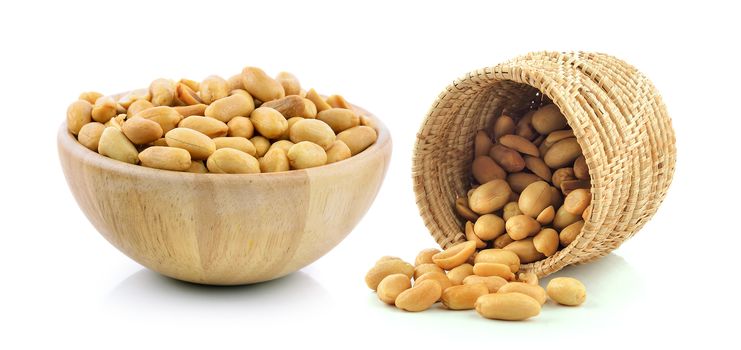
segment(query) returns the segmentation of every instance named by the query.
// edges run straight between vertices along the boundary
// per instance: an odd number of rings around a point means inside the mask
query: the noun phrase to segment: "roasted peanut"
[[[259,107],[252,112],[250,118],[255,130],[265,137],[271,139],[277,139],[287,130],[288,126],[287,120],[277,111],[271,108],[263,107]]]
[[[498,276],[503,278],[508,281],[512,281],[515,277],[509,266],[501,263],[479,262],[481,263],[476,263],[473,267],[473,273],[478,276]]]
[[[153,105],[150,101],[146,100],[136,100],[128,107],[127,112],[127,116],[131,117],[135,115],[139,112],[146,109],[154,107]],[[179,110],[178,113],[180,113]]]
[[[217,100],[227,97],[230,90],[227,81],[220,77],[215,75],[213,75],[206,78],[200,83],[199,87],[200,91],[199,92],[200,97],[205,104],[210,104]]]
[[[508,283],[504,278],[497,276],[483,276],[471,275],[466,277],[463,281],[463,285],[466,285],[482,283],[487,287],[489,293],[496,293],[498,290],[500,288]]]
[[[269,149],[271,145],[268,139],[262,136],[254,136],[248,140],[252,142],[256,149],[257,157],[261,157],[264,156]]]
[[[215,173],[238,174],[244,174],[259,173],[260,171],[259,163],[256,158],[244,152],[231,148],[223,148],[214,151],[207,159],[207,167],[209,171]]]
[[[171,107],[183,117],[196,116],[201,116],[205,115],[205,111],[208,106],[204,104],[195,104],[197,105],[179,106]],[[144,107],[146,106],[142,106],[142,108]]]
[[[550,224],[553,220],[555,216],[555,209],[553,205],[552,205],[550,206],[549,206],[539,213],[536,219],[541,225],[545,225]]]
[[[340,95],[330,95],[326,100],[327,103],[334,108],[338,108],[351,109],[351,105]]]
[[[497,179],[505,179],[507,174],[493,159],[486,155],[482,155],[475,158],[472,164],[472,173],[477,182],[481,184]]]
[[[171,107],[165,106],[159,106],[146,109],[139,112],[131,118],[142,118],[152,120],[160,125],[164,133],[166,133],[175,128],[182,118],[180,114],[176,110]]]
[[[414,273],[414,267],[411,265],[397,258],[395,259],[386,260],[377,262],[375,266],[369,270],[365,277],[365,281],[368,287],[373,290],[376,290],[382,279],[389,275],[396,274],[403,274],[409,279],[411,279]]]
[[[163,131],[161,125],[149,119],[139,118],[133,118],[125,121],[121,127],[121,129],[128,139],[135,144],[142,145],[153,142],[163,136]]]
[[[97,99],[103,96],[101,93],[93,91],[88,91],[80,94],[78,98],[80,100],[84,100],[90,103],[91,105],[94,104]]]
[[[241,137],[217,137],[213,139],[216,149],[227,148],[231,148],[239,150],[248,154],[254,157],[256,154],[256,150],[254,145],[248,139]]]
[[[327,155],[325,150],[320,146],[308,141],[301,141],[292,146],[287,153],[287,156],[292,169],[304,169],[323,165],[327,163]]]
[[[541,158],[530,156],[525,156],[525,167],[543,180],[550,181],[552,177],[552,173],[550,169]]]
[[[278,111],[286,118],[298,117],[312,119],[317,117],[317,113],[316,106],[309,100],[297,95],[291,95],[279,99],[263,103],[260,107],[267,107],[272,108]]]
[[[453,285],[447,275],[443,272],[432,271],[424,274],[414,280],[414,284],[419,284],[427,280],[435,281],[440,285],[442,292]]]
[[[227,136],[235,137],[239,137],[252,138],[254,133],[254,127],[252,123],[249,118],[241,116],[234,117],[227,123],[228,129]]]
[[[549,297],[560,304],[570,306],[577,306],[583,304],[586,299],[586,288],[581,282],[573,278],[567,277],[558,277],[552,279],[547,285],[546,290]]]
[[[541,134],[548,134],[554,131],[563,129],[568,126],[566,119],[555,104],[550,104],[540,108],[533,113],[531,122],[534,129]]]
[[[448,288],[442,292],[442,301],[444,306],[452,310],[464,310],[473,309],[476,301],[480,296],[488,294],[489,290],[485,283],[473,283],[472,284],[458,285]]]
[[[533,238],[526,238],[526,239],[515,241],[510,243],[501,249],[509,250],[517,254],[520,259],[521,263],[531,263],[542,259],[546,256],[536,250],[533,242]]]
[[[186,150],[178,148],[170,147],[153,146],[147,148],[141,152],[138,156],[142,166],[160,169],[178,171],[184,171],[190,168],[191,162],[190,154]]]
[[[522,171],[525,167],[525,161],[523,157],[516,151],[500,144],[496,144],[491,147],[489,152],[489,156],[494,160],[505,170],[510,173]]]
[[[336,135],[337,139],[345,143],[349,148],[353,156],[363,151],[375,142],[378,136],[376,132],[373,128],[366,126],[356,126],[345,130]]]
[[[514,252],[506,250],[500,249],[486,249],[478,252],[474,261],[475,264],[484,263],[494,263],[503,264],[509,267],[510,271],[514,273],[519,271],[520,265],[520,259]]]
[[[473,269],[473,265],[468,263],[464,263],[451,269],[450,270],[447,275],[452,285],[458,285],[462,284],[463,280],[466,277],[474,274]]]
[[[104,96],[97,99],[92,109],[91,114],[92,119],[97,122],[105,123],[117,115],[117,103],[112,97],[108,96]]]
[[[512,239],[517,240],[521,240],[534,235],[538,233],[541,229],[541,225],[537,221],[531,217],[526,215],[518,215],[507,220],[505,226],[507,233]]]
[[[192,129],[200,132],[211,138],[222,137],[227,135],[229,128],[227,124],[219,120],[218,119],[200,116],[190,116],[183,119],[178,123],[178,127]]]
[[[233,95],[221,98],[212,102],[205,110],[205,116],[208,117],[214,118],[223,122],[227,123],[233,118],[238,116],[245,117],[250,115],[254,115],[255,108],[254,101],[248,94],[233,94]],[[281,116],[284,121],[286,119]],[[252,121],[254,124],[254,119]]]
[[[581,232],[584,225],[584,221],[580,220],[573,223],[562,229],[559,235],[559,239],[561,244],[561,246],[565,247],[571,244]]]
[[[422,275],[429,272],[435,272],[444,273],[444,270],[443,270],[439,267],[433,263],[424,263],[426,264],[422,264],[415,266],[414,271],[414,275],[412,276],[416,279],[415,280],[421,276]]]
[[[195,173],[206,173],[209,171],[208,170],[204,163],[200,160],[195,160],[197,161],[191,161],[191,164],[187,170],[186,168],[186,172]]]
[[[574,162],[573,166],[574,174],[577,179],[584,180],[589,180],[590,176],[588,167],[586,163],[585,157],[581,154]]]
[[[74,135],[78,135],[82,127],[86,124],[90,123],[92,119],[92,111],[93,107],[91,103],[85,100],[80,99],[76,101],[69,105],[67,112],[67,118],[66,118],[68,130]]]
[[[102,123],[96,122],[91,122],[82,126],[78,134],[78,141],[83,145],[89,149],[96,152],[98,151],[98,146],[100,138],[103,132],[106,127]]]
[[[578,215],[580,216],[591,202],[591,194],[589,190],[583,189],[576,189],[569,193],[566,197],[564,201],[563,208],[568,212],[574,215]]]
[[[285,92],[285,96],[294,95],[299,95],[301,90],[300,83],[296,76],[288,72],[279,72],[276,76],[276,80],[281,84]]]
[[[253,67],[245,67],[242,72],[242,76],[244,88],[251,95],[263,102],[267,102],[285,97],[285,91],[282,84],[268,76],[264,71],[259,68]]]
[[[498,117],[494,124],[493,129],[494,140],[497,141],[504,135],[513,134],[515,130],[515,124],[512,118],[506,115],[502,115]]]
[[[471,255],[475,252],[475,242],[464,242],[452,246],[439,253],[435,254],[432,258],[434,263],[443,269],[448,270],[461,265],[466,262]]]
[[[560,168],[554,171],[552,178],[552,182],[555,187],[560,188],[562,182],[566,181],[575,180],[575,175],[572,167],[566,167],[564,168]]]
[[[511,193],[510,187],[505,180],[497,179],[481,185],[474,190],[469,200],[469,205],[470,209],[479,214],[484,214],[491,213],[502,208],[509,200]]]
[[[472,241],[476,243],[476,249],[480,249],[485,248],[487,244],[480,238],[475,234],[474,229],[474,225],[471,221],[467,221],[464,227],[464,231],[466,238],[467,241]]]
[[[456,210],[459,215],[465,219],[471,221],[476,221],[479,217],[479,215],[472,211],[468,206],[468,199],[464,197],[458,197],[456,200]]]
[[[484,130],[479,130],[476,134],[474,140],[474,157],[478,157],[488,155],[490,150],[493,145],[492,141]]]
[[[504,234],[495,239],[493,243],[494,248],[500,249],[503,248],[514,241],[509,235],[505,234]]]
[[[203,104],[204,102],[196,92],[191,89],[188,85],[182,83],[178,83],[176,89],[176,93],[177,99],[181,102],[186,105],[194,105]]]
[[[427,248],[419,252],[415,259],[415,266],[421,265],[422,264],[433,263],[432,256],[440,252],[440,250],[435,248]]]
[[[518,202],[508,202],[503,208],[503,214],[502,218],[506,221],[510,218],[517,215],[521,215],[523,214],[521,210],[520,211]]]
[[[151,96],[151,101],[154,106],[169,106],[173,105],[174,100],[176,96],[176,83],[172,80],[160,78],[155,80],[150,84],[149,89]]]
[[[414,312],[423,311],[427,309],[440,299],[442,292],[441,288],[438,282],[429,280],[416,284],[413,287],[402,292],[396,297],[395,305],[400,309],[407,311]]]
[[[270,145],[268,151],[275,148],[280,148],[284,150],[287,153],[290,149],[295,143],[292,142],[288,140],[279,140]]]
[[[513,321],[524,320],[536,316],[540,313],[541,307],[540,303],[536,300],[529,296],[521,293],[500,293],[487,294],[479,297],[475,303],[475,309],[480,315],[486,318],[502,320],[509,320]]]
[[[353,110],[340,108],[330,108],[317,113],[316,118],[329,125],[335,133],[338,133],[360,125],[360,120],[358,115]]]
[[[187,150],[190,154],[192,159],[200,160],[208,158],[216,149],[215,142],[207,136],[195,130],[186,128],[175,128],[165,134],[168,146],[180,148]]]
[[[531,184],[542,180],[536,175],[528,173],[522,172],[508,174],[506,181],[510,186],[513,192],[520,193]]]
[[[541,253],[547,257],[553,256],[557,250],[559,246],[559,235],[557,231],[551,228],[545,228],[533,237],[533,243],[536,250]]]
[[[521,193],[518,201],[518,205],[523,214],[530,216],[531,218],[535,218],[546,208],[551,205],[551,201],[552,197],[549,184],[544,181],[537,181],[528,185]]]
[[[326,152],[327,152],[327,164],[333,163],[350,158],[352,156],[350,148],[342,141],[338,140],[335,140]]]
[[[555,169],[564,167],[573,164],[574,160],[580,156],[581,156],[581,148],[576,139],[577,138],[566,138],[558,142],[549,148],[544,157],[545,163],[550,167]]]
[[[126,137],[120,129],[113,127],[106,127],[101,135],[98,145],[98,152],[102,155],[114,159],[132,164],[137,164],[138,160],[138,152],[136,148]]]
[[[538,158],[539,154],[538,148],[529,140],[517,135],[503,135],[498,141],[502,145],[519,152],[523,154],[531,155]]]
[[[522,272],[518,274],[518,281],[533,285],[539,285],[539,280],[536,274],[530,271],[526,272]]]
[[[281,148],[270,149],[262,158],[258,158],[261,172],[265,173],[274,172],[286,171],[290,170],[290,164],[285,150]]]
[[[330,126],[320,120],[312,119],[304,119],[296,122],[290,129],[290,138],[292,142],[297,143],[304,141],[308,141],[320,146],[326,150],[330,148],[333,144],[335,142],[336,136]]]
[[[553,227],[558,230],[561,230],[570,225],[580,220],[581,220],[581,216],[572,214],[567,211],[562,205],[556,212],[555,216],[552,223]]]
[[[474,233],[482,240],[493,240],[505,233],[505,221],[497,215],[491,214],[487,214],[480,216],[473,227]]]
[[[306,98],[310,100],[316,107],[318,112],[321,112],[328,109],[332,108],[312,87],[306,94]]]
[[[542,305],[546,303],[547,297],[546,292],[543,288],[538,285],[534,285],[526,283],[520,282],[510,282],[498,289],[497,293],[521,293],[527,295],[531,297],[537,301]]]
[[[385,303],[393,305],[395,302],[399,294],[406,290],[411,288],[411,283],[409,277],[404,274],[399,273],[389,275],[383,278],[377,287],[377,294],[380,300]]]

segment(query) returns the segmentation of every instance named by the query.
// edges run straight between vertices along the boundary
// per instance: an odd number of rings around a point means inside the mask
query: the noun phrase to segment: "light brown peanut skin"
[[[152,146],[140,152],[138,156],[142,166],[165,170],[182,171],[189,169],[191,162],[190,154],[186,150],[170,147]]]
[[[366,126],[356,126],[345,130],[337,134],[337,139],[344,142],[350,150],[353,156],[361,152],[373,144],[377,139],[377,134],[374,128]]]
[[[98,146],[98,151],[100,154],[108,157],[114,159],[132,164],[138,164],[138,152],[135,147],[118,128],[112,127],[106,127],[101,135]]]
[[[152,120],[141,118],[132,118],[124,122],[121,129],[128,139],[135,144],[142,145],[153,142],[163,136],[163,131],[160,125]]]
[[[499,249],[486,249],[479,252],[476,256],[474,263],[498,263],[503,264],[509,266],[511,272],[515,273],[519,271],[520,265],[520,260],[518,256],[513,252],[507,250]]]
[[[242,72],[242,80],[245,90],[253,96],[263,102],[267,102],[273,100],[285,97],[285,91],[282,85],[277,81],[268,76],[262,69],[254,67],[245,67]]]
[[[327,163],[327,155],[325,150],[320,146],[308,141],[301,141],[292,146],[287,153],[287,156],[292,169],[303,169],[315,167],[323,165]]]
[[[489,293],[496,293],[500,288],[508,283],[508,281],[501,277],[497,276],[482,276],[472,275],[466,277],[463,281],[464,285],[470,284],[483,283],[487,286]]]
[[[207,136],[195,130],[186,128],[175,128],[165,134],[165,136],[168,146],[181,148],[187,150],[191,155],[192,159],[200,160],[208,158],[216,149],[215,141]]]
[[[373,290],[377,290],[378,286],[382,279],[389,275],[398,273],[406,275],[411,279],[414,273],[414,267],[411,265],[399,259],[391,259],[393,260],[380,261],[372,268],[368,272],[365,277],[365,281],[368,287]]]
[[[395,304],[398,308],[406,311],[415,312],[423,311],[427,309],[440,299],[442,292],[440,285],[434,281],[428,280],[417,284],[413,287],[402,292],[396,298]]]
[[[488,287],[483,283],[473,283],[471,284],[465,284],[453,286],[443,291],[442,298],[443,305],[449,309],[454,310],[468,310],[474,308],[476,300],[481,296],[489,293]]]
[[[104,124],[97,122],[91,122],[82,126],[82,127],[79,131],[78,137],[78,141],[83,145],[89,149],[93,151],[98,151],[98,144],[101,136],[105,128]]]
[[[450,270],[466,262],[475,251],[476,247],[475,242],[464,242],[455,245],[439,253],[435,254],[432,258],[434,263],[443,269]]]
[[[252,156],[244,152],[230,148],[223,148],[214,151],[208,158],[206,164],[209,171],[213,173],[242,174],[259,173],[260,169],[259,162]]]
[[[336,136],[332,129],[325,123],[319,120],[313,119],[305,119],[297,121],[291,128],[289,133],[291,141],[295,143],[298,143],[302,141],[309,141],[318,145],[327,150],[335,143]]]
[[[415,266],[428,263],[433,263],[432,256],[440,252],[440,250],[435,248],[427,248],[419,252],[415,259]]]
[[[409,277],[404,274],[391,274],[382,279],[377,288],[377,294],[380,300],[385,303],[393,305],[395,302],[399,294],[408,289],[411,288],[411,283]]]
[[[327,151],[327,164],[329,164],[341,161],[350,158],[352,155],[351,151],[347,145],[343,142],[339,140],[335,140]]]
[[[475,304],[475,308],[478,313],[485,318],[502,320],[517,321],[524,320],[536,316],[540,313],[541,307],[538,301],[527,295],[519,293],[494,293],[484,295],[478,298]]]
[[[67,112],[67,125],[68,129],[72,134],[77,135],[79,134],[81,128],[86,124],[90,123],[92,119],[92,104],[85,100],[78,100],[69,105]]]
[[[473,275],[473,265],[468,263],[464,263],[450,270],[447,275],[453,286],[454,285],[461,285],[464,279],[468,276]]]
[[[557,277],[548,282],[546,290],[549,297],[560,304],[570,306],[577,306],[582,304],[586,299],[586,288],[581,282],[573,278],[567,277]]]
[[[527,295],[531,297],[537,301],[542,305],[546,303],[547,298],[546,291],[542,287],[522,282],[510,282],[498,289],[498,293],[510,293],[514,292],[521,293]]]
[[[421,275],[419,278],[415,278],[414,282],[417,284],[421,283],[426,280],[431,280],[436,282],[440,285],[442,292],[453,285],[448,276],[444,272],[432,271]]]
[[[285,150],[281,148],[276,148],[268,150],[263,157],[259,158],[260,170],[264,173],[287,171],[290,170],[290,164]]]

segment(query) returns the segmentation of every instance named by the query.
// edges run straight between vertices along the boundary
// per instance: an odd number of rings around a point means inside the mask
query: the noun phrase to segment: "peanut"
[[[559,235],[555,229],[549,228],[545,228],[533,237],[533,244],[536,250],[541,253],[547,257],[553,256],[557,250],[559,246]]]
[[[407,311],[414,312],[423,311],[431,307],[441,297],[442,291],[439,282],[428,280],[417,284],[413,287],[402,292],[396,297],[395,305],[400,309]]]
[[[584,211],[591,202],[591,194],[589,190],[585,189],[576,189],[569,193],[566,197],[564,201],[563,208],[571,214],[581,216]]]
[[[555,216],[555,209],[553,205],[552,205],[550,206],[549,206],[539,213],[536,219],[541,225],[546,225],[550,224],[553,220]],[[550,188],[549,191],[550,193]]]
[[[536,316],[540,313],[541,307],[540,303],[536,300],[529,296],[521,293],[500,293],[496,293],[483,295],[478,298],[475,303],[475,309],[480,315],[486,318],[502,320],[509,320],[513,321],[524,320]]]
[[[496,293],[500,288],[508,283],[504,278],[497,276],[483,276],[471,275],[466,277],[463,281],[463,285],[475,284],[482,283],[487,287],[489,293]]]
[[[493,159],[486,155],[482,155],[475,158],[472,164],[472,173],[477,182],[482,184],[496,179],[505,179],[507,174]]]
[[[306,98],[310,100],[316,107],[318,112],[321,112],[328,109],[332,108],[312,87],[306,94]]]
[[[515,130],[515,124],[512,118],[506,115],[502,115],[496,119],[493,129],[494,140],[497,141],[504,135],[513,134]]]
[[[326,100],[327,103],[334,108],[338,108],[351,109],[351,107],[349,103],[340,95],[330,95]]]
[[[223,148],[214,151],[207,159],[207,167],[210,172],[218,173],[237,174],[244,174],[259,173],[260,171],[259,163],[256,158],[244,152],[231,148]]]
[[[253,67],[245,67],[242,72],[243,84],[246,91],[251,95],[263,102],[267,102],[285,97],[285,91],[282,84],[268,76],[264,71],[259,68]]]
[[[288,126],[287,120],[277,111],[271,108],[265,107],[260,107],[251,112],[251,121],[256,130],[265,137],[269,139],[276,139],[282,135],[287,130]]]
[[[288,72],[279,72],[276,76],[276,80],[281,84],[285,92],[285,96],[295,95],[299,95],[301,91],[300,83],[296,76]]]
[[[253,137],[249,139],[253,144],[256,148],[257,156],[260,157],[264,156],[269,149],[271,145],[268,139],[262,136],[253,136]]]
[[[317,113],[316,118],[329,125],[335,133],[338,133],[360,125],[360,120],[358,115],[353,111],[349,109],[337,108],[330,108]]]
[[[267,107],[272,108],[278,111],[286,118],[298,117],[312,119],[317,117],[317,113],[316,106],[309,100],[297,95],[291,95],[279,99],[263,103],[260,107]]]
[[[589,171],[584,155],[580,155],[574,162],[573,166],[574,174],[577,179],[584,180],[589,180],[590,176]]]
[[[440,252],[440,250],[435,248],[428,248],[419,252],[416,258],[415,259],[415,266],[417,266],[422,264],[433,263],[432,256]]]
[[[83,145],[89,149],[96,152],[98,151],[98,146],[100,138],[103,132],[106,127],[102,123],[96,122],[91,122],[83,125],[78,134],[78,141]]]
[[[154,106],[169,106],[173,105],[174,100],[176,96],[176,84],[174,81],[167,79],[161,78],[155,80],[150,83],[149,89],[151,96],[151,101]]]
[[[520,267],[520,259],[514,252],[506,250],[500,249],[487,249],[485,250],[481,250],[476,256],[474,262],[475,264],[484,263],[497,263],[507,265],[513,273],[519,271]]]
[[[441,252],[433,255],[432,259],[434,263],[443,269],[448,270],[461,265],[466,262],[471,255],[475,252],[475,242],[464,242],[452,246]]]
[[[157,106],[159,107],[154,107],[143,110],[134,115],[132,118],[142,118],[152,120],[160,125],[164,133],[166,133],[175,128],[182,118],[180,114],[176,110],[171,107],[165,106]]]
[[[505,226],[508,235],[515,240],[521,240],[534,235],[538,233],[541,229],[541,225],[537,221],[531,217],[526,215],[518,215],[508,219]]]
[[[125,136],[122,131],[114,127],[106,127],[102,133],[98,145],[98,151],[100,154],[108,157],[114,159],[132,164],[138,164],[138,152],[136,148]]]
[[[561,244],[561,246],[565,247],[571,244],[581,232],[584,225],[584,221],[580,220],[573,223],[562,229],[559,235],[559,239]]]
[[[195,130],[186,128],[175,128],[165,134],[165,136],[168,146],[180,148],[187,150],[190,154],[192,159],[200,160],[209,158],[209,157],[216,149],[216,144],[211,138]]]
[[[478,262],[473,267],[473,273],[478,276],[498,276],[503,278],[508,281],[512,281],[515,277],[513,272],[511,271],[510,266],[500,263]]]
[[[353,156],[361,152],[377,141],[377,133],[373,128],[366,126],[356,126],[345,130],[337,134],[337,139],[345,143],[349,148]]]
[[[93,120],[98,122],[105,123],[117,115],[117,103],[112,97],[108,96],[105,96],[98,98],[93,106],[91,113],[91,116]]]
[[[246,153],[254,157],[256,154],[256,150],[254,145],[248,139],[241,137],[217,137],[213,139],[216,149],[227,148],[232,148]]]
[[[525,167],[525,161],[523,157],[516,151],[500,144],[496,144],[491,147],[489,152],[489,156],[494,160],[505,170],[510,173],[522,171]]]
[[[292,146],[287,153],[287,156],[292,169],[304,169],[323,165],[327,163],[327,155],[324,149],[318,145],[308,141],[301,141]]]
[[[326,152],[327,152],[327,164],[333,163],[350,158],[352,155],[350,148],[342,141],[338,140],[335,140]]]
[[[479,130],[476,134],[474,140],[474,157],[478,158],[481,156],[488,155],[490,150],[493,145],[492,141],[484,130]],[[482,184],[484,182],[478,181]]]
[[[190,116],[183,119],[178,123],[178,127],[192,129],[200,132],[211,138],[222,137],[227,135],[229,128],[227,124],[214,118],[198,116]]]
[[[275,148],[270,150],[262,157],[258,159],[260,167],[261,172],[265,173],[286,171],[290,170],[290,164],[285,150],[281,148]]]
[[[517,135],[503,135],[499,140],[500,144],[521,153],[536,157],[540,155],[537,147],[531,142],[529,140]]]
[[[558,142],[550,147],[544,157],[545,163],[550,167],[556,169],[572,164],[581,154],[581,148],[576,139],[577,138],[566,138]]]
[[[550,189],[550,185],[544,181],[537,181],[528,185],[521,193],[518,201],[518,205],[523,214],[530,216],[532,218],[536,218],[543,210],[551,205],[552,195]]]
[[[549,297],[560,304],[570,306],[577,306],[583,304],[586,299],[586,288],[581,282],[573,278],[567,277],[558,277],[552,279],[547,285],[546,290]]]
[[[482,240],[488,241],[489,240],[493,240],[505,233],[505,221],[497,215],[491,214],[487,214],[480,216],[473,227],[474,233]]]
[[[163,131],[161,125],[152,120],[141,118],[133,118],[125,121],[122,126],[121,129],[128,139],[136,145],[144,145],[155,141],[163,136]]]
[[[232,119],[239,116],[244,117],[252,114],[254,117],[254,111],[256,111],[254,101],[248,94],[233,94],[233,95],[221,98],[212,102],[205,110],[205,116],[208,117],[214,118],[223,122],[227,123]]]
[[[178,171],[184,171],[190,168],[191,162],[191,157],[187,150],[178,148],[170,147],[152,146],[154,147],[149,147],[142,151],[138,156],[142,166],[160,169]]]
[[[444,272],[432,271],[424,274],[414,280],[415,284],[419,284],[427,280],[435,281],[440,285],[442,292],[453,285],[447,275]]]
[[[382,279],[391,274],[404,274],[407,278],[411,279],[414,273],[414,267],[400,259],[396,258],[393,259],[378,261],[374,267],[366,274],[365,281],[369,288],[376,290]]]
[[[566,128],[568,125],[566,119],[555,104],[550,104],[540,108],[533,113],[532,118],[532,126],[539,134],[548,134],[554,131]]]
[[[486,284],[482,283],[473,283],[469,284],[452,286],[446,289],[442,292],[442,302],[445,307],[452,310],[464,310],[473,309],[477,299],[481,296],[489,293],[489,290]]]
[[[239,137],[252,138],[254,134],[254,127],[252,123],[249,118],[241,116],[237,116],[230,119],[227,123],[228,129],[227,136],[235,137]]]
[[[501,249],[509,250],[517,254],[520,259],[521,263],[531,263],[542,259],[546,256],[536,250],[532,238],[526,238],[526,239],[515,241],[510,243]]]
[[[481,185],[474,190],[469,201],[469,207],[475,212],[479,214],[484,214],[491,213],[502,208],[509,200],[511,193],[510,186],[504,180],[496,179]]]
[[[545,304],[547,297],[546,292],[543,288],[538,285],[534,285],[522,282],[510,282],[498,289],[497,293],[521,293],[529,296],[536,300],[541,305]]]
[[[330,126],[320,120],[312,119],[304,119],[296,122],[290,129],[290,138],[292,142],[297,143],[304,141],[308,141],[318,145],[327,150],[334,144],[336,138],[335,134]]]
[[[417,279],[424,274],[430,272],[435,272],[444,273],[444,271],[439,267],[433,263],[424,263],[426,264],[422,264],[415,266],[414,270],[414,274],[413,276],[415,280]]]
[[[452,285],[460,285],[466,277],[474,274],[473,269],[473,265],[465,263],[451,269],[447,275]]]
[[[91,103],[85,100],[80,99],[76,101],[69,105],[67,112],[67,127],[70,132],[75,135],[78,135],[82,127],[86,124],[91,122],[92,118],[92,110],[93,108]]]
[[[380,300],[385,303],[393,305],[395,302],[399,294],[406,290],[411,288],[411,283],[409,277],[404,274],[399,273],[397,274],[392,274],[387,276],[382,279],[377,288],[377,294]]]
[[[206,78],[200,83],[199,89],[199,94],[202,102],[209,105],[215,101],[227,97],[230,90],[227,81],[220,77],[215,75],[213,75]]]

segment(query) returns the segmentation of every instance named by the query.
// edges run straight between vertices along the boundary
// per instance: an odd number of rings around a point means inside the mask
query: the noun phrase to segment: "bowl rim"
[[[214,177],[224,179],[253,179],[259,177],[277,177],[287,179],[292,176],[304,178],[309,174],[335,170],[347,167],[360,167],[366,158],[372,157],[391,140],[390,134],[384,123],[373,114],[351,103],[353,110],[373,121],[378,136],[376,142],[361,152],[347,159],[333,163],[311,168],[269,173],[237,174],[205,173],[195,173],[175,171],[146,167],[138,164],[132,164],[110,158],[89,149],[78,142],[76,138],[68,129],[66,120],[59,126],[57,150],[65,149],[75,158],[79,159],[84,163],[94,163],[96,167],[110,171],[123,172],[142,177],[186,178],[191,181],[200,179],[213,181]]]

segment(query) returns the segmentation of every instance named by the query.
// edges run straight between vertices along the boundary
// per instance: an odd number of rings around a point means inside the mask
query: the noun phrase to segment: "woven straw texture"
[[[674,132],[665,105],[652,83],[632,66],[607,54],[580,52],[538,52],[528,54],[498,65],[473,71],[458,79],[441,93],[431,108],[418,134],[413,158],[413,180],[417,203],[422,217],[431,234],[443,249],[466,240],[461,220],[457,217],[454,202],[457,196],[463,196],[469,188],[474,136],[477,131],[490,126],[490,121],[504,112],[529,110],[549,100],[558,106],[568,121],[583,151],[591,175],[592,213],[574,242],[547,259],[522,266],[542,277],[571,264],[588,262],[608,254],[637,232],[654,214],[666,195],[675,169],[676,152]]]

